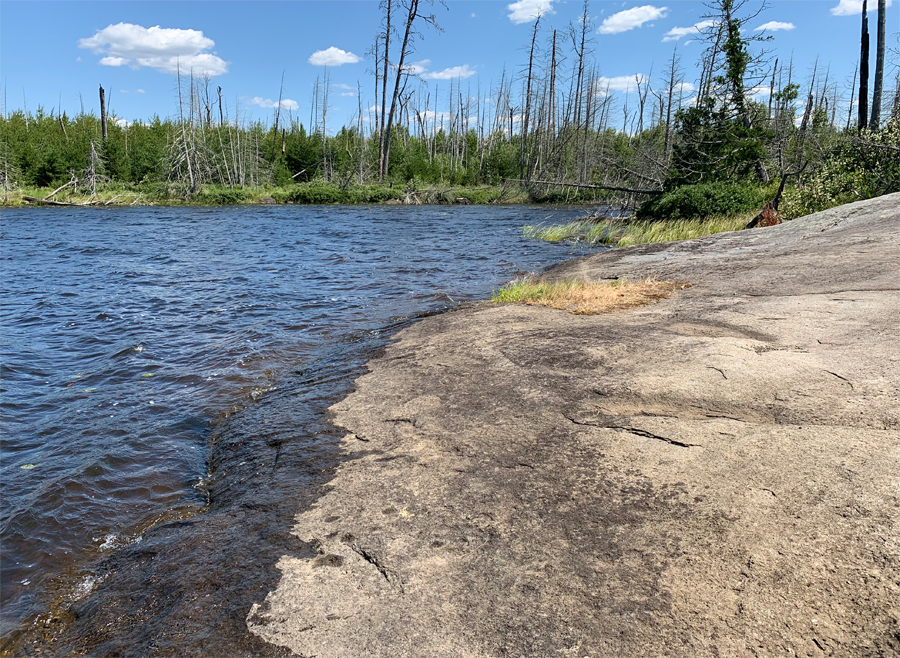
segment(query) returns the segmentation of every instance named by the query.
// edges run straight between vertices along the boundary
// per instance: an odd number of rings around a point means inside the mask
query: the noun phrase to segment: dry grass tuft
[[[593,315],[643,305],[668,297],[676,290],[689,288],[691,284],[681,282],[648,280],[643,282],[633,283],[623,280],[607,283],[583,283],[572,281],[549,283],[538,280],[521,280],[513,283],[496,292],[490,300],[499,303],[521,303],[544,306],[568,311],[574,314]]]

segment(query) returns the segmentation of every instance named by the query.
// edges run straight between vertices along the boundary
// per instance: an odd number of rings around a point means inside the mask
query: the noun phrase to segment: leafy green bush
[[[381,203],[390,199],[396,199],[403,197],[403,192],[401,188],[392,188],[387,185],[366,185],[361,187],[352,188],[355,203]]]
[[[857,139],[839,144],[813,173],[802,178],[800,185],[786,191],[780,210],[785,218],[791,219],[831,208],[842,204],[900,191],[900,117],[894,117],[879,131],[866,131]]]
[[[636,214],[639,219],[677,219],[706,218],[720,216],[727,216],[762,208],[768,197],[775,195],[773,190],[749,183],[726,183],[722,182],[683,186],[649,200],[640,206]]]
[[[462,199],[466,199],[472,204],[487,204],[495,202],[501,197],[502,192],[502,188],[497,185],[492,187],[468,188],[459,188],[452,191],[455,198]]]
[[[245,200],[244,190],[220,187],[205,186],[198,192],[196,199],[200,203],[208,205],[231,205],[240,203]]]
[[[314,181],[309,183],[301,183],[287,189],[283,192],[275,196],[276,200],[283,203],[288,201],[298,204],[315,204],[346,203],[350,202],[347,192],[338,186],[319,181]]]

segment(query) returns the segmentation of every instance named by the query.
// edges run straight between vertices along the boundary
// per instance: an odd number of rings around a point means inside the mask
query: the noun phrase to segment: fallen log
[[[45,198],[41,198],[25,195],[23,195],[22,199],[31,203],[35,203],[47,205],[60,206],[76,206],[81,204],[75,204],[66,202],[62,202],[49,200]]]

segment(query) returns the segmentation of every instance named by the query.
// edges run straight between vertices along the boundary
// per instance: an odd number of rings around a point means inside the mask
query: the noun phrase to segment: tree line
[[[746,29],[764,7],[749,0],[714,0],[707,6],[699,80],[689,80],[676,50],[656,77],[635,76],[630,94],[616,95],[595,60],[589,1],[584,0],[580,18],[563,30],[551,29],[538,16],[524,45],[528,60],[485,89],[458,78],[434,89],[419,78],[410,58],[427,30],[440,29],[429,0],[382,0],[383,20],[370,52],[376,104],[364,110],[362,84],[358,88],[359,108],[348,126],[328,130],[329,82],[327,74],[315,84],[308,124],[277,102],[271,121],[248,121],[238,104],[228,107],[221,88],[187,73],[178,75],[176,114],[131,124],[106,115],[104,89],[100,88],[100,116],[83,111],[71,117],[59,109],[4,112],[0,120],[0,166],[5,188],[69,186],[87,191],[108,183],[153,186],[187,198],[208,184],[229,188],[290,185],[319,180],[342,186],[382,182],[401,184],[495,185],[508,180],[529,187],[567,186],[604,189],[638,199],[683,186],[741,181],[758,185],[812,182],[841,164],[851,179],[868,166],[865,154],[873,149],[882,156],[854,191],[859,196],[899,189],[896,162],[900,87],[897,76],[885,87],[885,0],[879,0],[873,93],[869,97],[869,46],[867,4],[863,7],[860,60],[852,82],[837,80],[818,62],[802,74],[794,63],[771,58],[766,51],[767,38]]]

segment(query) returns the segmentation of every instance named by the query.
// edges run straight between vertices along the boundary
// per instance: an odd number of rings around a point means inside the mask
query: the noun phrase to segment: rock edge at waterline
[[[295,535],[318,546],[316,558],[283,557],[280,585],[248,615],[249,630],[265,640],[317,658],[552,656],[884,656],[900,654],[900,545],[897,532],[900,447],[900,194],[828,210],[778,227],[603,252],[565,263],[549,272],[550,279],[646,278],[692,282],[693,287],[651,306],[599,316],[579,316],[539,307],[482,305],[426,319],[403,331],[346,398],[331,408],[334,423],[346,429],[346,456],[325,496],[296,518]]]

